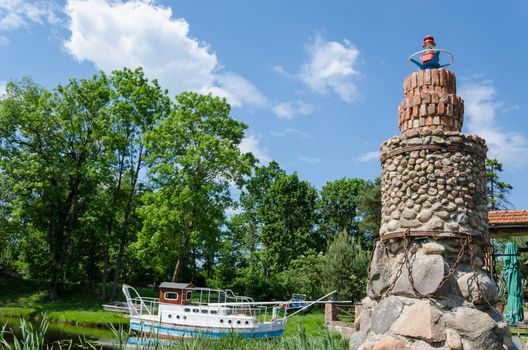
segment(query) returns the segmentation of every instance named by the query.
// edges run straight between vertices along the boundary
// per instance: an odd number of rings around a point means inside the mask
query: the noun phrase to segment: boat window
[[[232,323],[232,320],[228,320],[228,323]]]
[[[210,310],[210,313],[213,314],[217,314],[218,313],[217,310]]]
[[[183,318],[185,320],[188,318],[184,315]]]
[[[179,319],[180,319],[180,315],[177,315],[176,318]],[[246,322],[247,322],[247,321],[246,320]]]
[[[237,324],[240,324],[242,322],[239,320],[238,319]]]
[[[172,317],[171,313],[170,315],[169,313],[168,318],[171,319]]]
[[[184,308],[184,312],[190,312],[191,311],[190,308]]]
[[[192,293],[191,291],[187,291],[186,294],[186,300],[191,300],[192,298]]]
[[[199,311],[199,309],[195,309],[197,308],[191,310],[195,313],[198,313]]]
[[[249,321],[246,320],[245,323],[247,326],[249,323]]]
[[[164,297],[167,300],[177,300],[179,296],[180,295],[176,292],[165,292]]]
[[[225,321],[222,319],[220,319],[220,323],[223,323]]]
[[[208,313],[208,310],[204,309],[203,310],[202,308],[201,313],[206,314]]]

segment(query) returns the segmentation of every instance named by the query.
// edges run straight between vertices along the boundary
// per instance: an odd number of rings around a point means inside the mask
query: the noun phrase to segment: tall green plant
[[[357,240],[345,233],[336,236],[334,240],[330,245],[327,252],[323,258],[321,265],[321,276],[325,293],[336,289],[337,291],[333,298],[340,300],[347,300],[356,301],[361,299],[365,294],[367,278],[367,271],[369,263],[369,253],[363,249]]]

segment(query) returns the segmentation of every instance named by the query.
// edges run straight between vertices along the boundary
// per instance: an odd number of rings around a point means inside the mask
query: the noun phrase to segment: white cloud
[[[288,75],[288,74],[281,65],[277,65],[273,66],[273,71],[279,74],[280,75]]]
[[[379,151],[368,151],[370,152],[363,153],[356,158],[356,162],[367,162],[379,159]]]
[[[314,109],[311,105],[303,101],[295,101],[293,102],[286,102],[277,104],[273,107],[273,111],[277,116],[278,118],[283,119],[292,119],[298,115],[307,115],[312,113]]]
[[[320,158],[310,157],[302,155],[299,155],[298,158],[301,161],[310,164],[316,164],[321,162],[321,160]]]
[[[319,93],[324,94],[330,90],[337,94],[341,99],[348,103],[355,101],[359,96],[356,87],[351,78],[360,74],[356,68],[355,68],[359,54],[359,50],[352,45],[349,41],[345,40],[341,43],[334,41],[327,41],[318,34],[317,34],[312,42],[307,46],[308,60],[302,66],[298,76],[300,80],[313,90]]]
[[[0,31],[16,30],[17,29],[27,27],[34,24],[56,24],[60,21],[56,14],[57,8],[56,4],[50,1],[35,1],[13,0],[0,0]],[[7,44],[8,38],[4,36],[0,36],[0,43]]]
[[[488,158],[496,158],[503,162],[504,166],[511,169],[520,169],[528,167],[528,141],[524,135],[518,132],[506,130],[497,123],[497,113],[502,103],[496,100],[496,90],[491,81],[473,81],[466,81],[459,89],[459,93],[465,102],[465,106],[466,124],[469,132],[477,134],[485,139],[489,147]]]
[[[225,97],[236,107],[244,104],[263,106],[267,100],[250,82],[234,73],[223,71],[214,52],[207,45],[190,36],[188,22],[183,18],[173,19],[171,8],[156,4],[147,0],[116,1],[102,0],[68,0],[65,10],[70,20],[68,26],[72,36],[63,44],[67,51],[79,61],[92,61],[97,68],[107,72],[125,67],[133,68],[141,66],[149,78],[156,78],[174,94],[187,90],[202,92],[209,92]]]
[[[264,107],[267,103],[266,97],[253,85],[247,80],[236,74],[230,72],[226,72],[215,76],[215,81],[218,86],[204,88],[201,92],[210,92],[215,95],[226,98],[230,102],[232,106],[240,107],[242,104],[246,103],[253,106]]]
[[[301,139],[307,139],[312,137],[313,136],[309,133],[298,129],[288,128],[283,131],[269,131],[270,135],[278,137],[282,137],[293,136],[297,137]]]
[[[516,104],[514,105],[513,105],[504,109],[504,110],[501,111],[504,113],[505,113],[518,110],[521,108],[520,105]]]
[[[246,153],[251,152],[261,163],[265,164],[270,163],[271,159],[266,149],[265,149],[260,145],[261,137],[258,135],[252,134],[254,135],[249,135],[244,138],[240,144],[240,148],[241,152]]]

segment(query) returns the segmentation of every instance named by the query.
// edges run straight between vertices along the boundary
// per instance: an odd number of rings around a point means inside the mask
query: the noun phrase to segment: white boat
[[[130,330],[140,334],[162,338],[180,338],[195,337],[222,338],[231,333],[235,333],[245,338],[270,338],[282,336],[287,322],[288,318],[332,294],[333,292],[305,306],[294,313],[288,316],[287,309],[291,301],[280,302],[255,302],[250,297],[238,296],[229,290],[223,290],[195,287],[189,283],[173,283],[165,282],[160,285],[160,298],[151,298],[141,297],[137,291],[131,286],[123,285],[123,293],[125,294],[130,316]]]

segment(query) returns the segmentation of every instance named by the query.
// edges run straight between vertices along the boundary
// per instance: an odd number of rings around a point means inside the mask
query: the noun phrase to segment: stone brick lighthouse
[[[421,67],[403,80],[404,97],[398,109],[400,134],[381,144],[382,182],[382,217],[380,238],[375,247],[369,269],[368,297],[362,300],[362,311],[356,319],[356,331],[351,339],[350,349],[367,350],[398,349],[423,350],[427,349],[488,350],[511,349],[512,343],[510,332],[502,316],[494,307],[497,300],[497,287],[489,272],[489,254],[485,165],[487,148],[484,140],[478,136],[461,133],[464,117],[464,102],[456,93],[456,76],[446,69]]]

